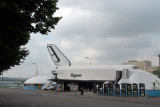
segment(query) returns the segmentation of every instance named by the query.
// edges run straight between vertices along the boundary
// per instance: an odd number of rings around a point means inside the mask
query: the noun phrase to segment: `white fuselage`
[[[63,66],[61,66],[57,69],[53,71],[55,72],[52,73],[57,73],[57,77],[58,79],[73,80],[84,80],[93,81],[91,80],[96,81],[96,80],[99,81],[111,81],[115,80],[116,76],[116,71],[122,71],[124,69],[128,68],[128,69],[132,67],[130,66],[113,66],[97,67],[77,67],[65,66],[67,67]]]

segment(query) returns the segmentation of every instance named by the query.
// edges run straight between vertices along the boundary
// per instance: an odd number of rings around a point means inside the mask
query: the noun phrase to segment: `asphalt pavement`
[[[140,97],[124,97],[106,96],[102,96],[94,94],[91,92],[84,92],[84,96],[80,95],[80,93],[79,91],[77,95],[74,95],[74,92],[56,92],[52,90],[29,90],[10,88],[0,88],[0,107],[128,107],[160,107],[160,98],[156,98]]]

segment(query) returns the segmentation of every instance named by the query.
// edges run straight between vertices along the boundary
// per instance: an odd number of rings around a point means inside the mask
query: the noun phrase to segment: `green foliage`
[[[29,51],[25,49],[24,44],[25,46],[28,42],[30,38],[30,33],[37,33],[46,34],[51,31],[50,30],[55,28],[55,26],[61,18],[62,17],[53,17],[54,14],[58,8],[56,6],[58,0],[1,0],[0,3],[0,12],[1,16],[0,23],[1,27],[0,32],[0,72],[10,69],[10,68],[20,64],[25,58],[29,53]]]
[[[160,70],[156,70],[152,72],[152,73],[160,78]]]

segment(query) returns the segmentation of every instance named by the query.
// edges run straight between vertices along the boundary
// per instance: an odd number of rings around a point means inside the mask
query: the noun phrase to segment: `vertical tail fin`
[[[55,65],[62,66],[71,66],[71,63],[65,55],[53,44],[47,44],[47,47],[53,61]]]

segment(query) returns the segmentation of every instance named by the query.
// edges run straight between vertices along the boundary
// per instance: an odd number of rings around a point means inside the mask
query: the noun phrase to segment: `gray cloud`
[[[134,59],[145,60],[151,60],[156,64],[157,55],[160,49],[160,41],[159,37],[160,33],[160,16],[159,12],[160,8],[160,0],[84,0],[59,0],[58,4],[59,10],[56,15],[64,17],[60,21],[56,27],[48,36],[41,36],[40,34],[34,35],[32,33],[32,37],[27,47],[31,53],[26,59],[25,63],[20,67],[24,66],[23,72],[31,73],[33,66],[32,62],[37,62],[40,67],[40,71],[47,75],[51,75],[50,73],[51,69],[55,67],[49,55],[46,45],[52,43],[56,44],[60,49],[71,61],[73,65],[88,65],[88,61],[83,57],[91,57],[93,65],[112,64],[120,64],[123,62]],[[12,70],[16,70],[19,68],[15,68]]]
[[[159,11],[160,5],[160,1],[156,0],[155,1],[147,0],[129,0],[125,1],[113,0],[94,0],[94,3],[92,0],[80,1],[69,0],[68,2],[62,0],[61,2],[65,8],[73,9],[69,15],[70,16],[67,20],[64,16],[64,22],[61,26],[62,29],[57,34],[64,37],[64,40],[72,42],[74,45],[71,50],[75,52],[78,46],[78,51],[75,55],[79,53],[84,53],[84,49],[85,50],[92,48],[102,53],[100,56],[96,57],[97,60],[105,61],[107,60],[117,62],[121,62],[122,60],[126,60],[132,57],[138,56],[140,52],[145,49],[149,49],[153,47],[153,43],[151,40],[153,35],[159,34],[160,22],[159,20],[160,16]]]

